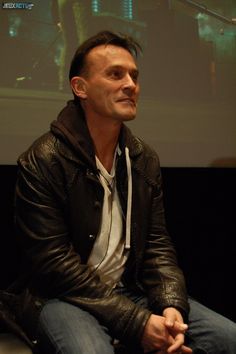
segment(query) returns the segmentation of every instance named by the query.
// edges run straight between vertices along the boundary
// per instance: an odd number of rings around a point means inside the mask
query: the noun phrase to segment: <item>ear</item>
[[[71,79],[71,87],[75,95],[82,99],[86,99],[87,98],[86,87],[86,83],[85,79],[79,76],[76,76]]]

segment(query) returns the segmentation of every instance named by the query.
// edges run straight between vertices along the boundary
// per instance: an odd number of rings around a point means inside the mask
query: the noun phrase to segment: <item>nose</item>
[[[123,89],[126,90],[135,91],[135,90],[137,87],[138,86],[137,81],[134,80],[132,76],[128,73],[127,74],[124,79]]]

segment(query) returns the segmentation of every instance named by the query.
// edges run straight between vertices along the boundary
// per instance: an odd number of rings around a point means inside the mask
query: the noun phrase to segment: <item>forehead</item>
[[[89,67],[89,69],[96,68],[96,70],[102,69],[111,65],[124,66],[131,69],[137,68],[137,66],[135,60],[128,50],[122,47],[117,46],[108,44],[109,45],[100,45],[92,49],[88,54],[86,60],[87,64]]]

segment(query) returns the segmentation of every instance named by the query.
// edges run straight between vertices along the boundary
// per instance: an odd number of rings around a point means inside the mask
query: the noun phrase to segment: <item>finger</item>
[[[184,345],[181,347],[182,353],[186,354],[184,353],[188,354],[191,354],[193,352],[192,349]]]
[[[179,327],[182,331],[183,330],[184,333],[188,328],[188,325],[184,323],[179,323]]]
[[[165,326],[170,329],[172,328],[176,330],[184,333],[188,328],[188,326],[187,324],[174,320],[177,318],[171,313],[167,313],[167,315],[165,319]]]
[[[172,329],[177,332],[184,333],[185,333],[188,328],[188,325],[184,323],[181,323],[177,321],[175,321],[173,326],[170,326],[172,327],[166,325],[167,328]]]
[[[175,338],[174,342],[169,347],[167,351],[169,353],[177,353],[175,352],[181,350],[182,345],[183,347],[184,341],[184,335],[180,334],[178,334]]]
[[[166,311],[165,314],[165,325],[168,327],[173,327],[175,323],[176,319],[176,315],[175,312],[171,311]]]
[[[170,354],[175,353],[175,354],[179,353],[184,354],[189,354],[193,353],[191,348],[188,347],[184,345],[182,345],[180,349],[180,351],[179,349],[176,353],[175,348],[172,352],[171,347],[168,348],[167,353]]]

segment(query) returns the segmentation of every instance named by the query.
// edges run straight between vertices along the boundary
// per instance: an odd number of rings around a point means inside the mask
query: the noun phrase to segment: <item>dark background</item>
[[[235,300],[236,296],[235,281],[236,259],[236,222],[236,169],[228,168],[213,169],[205,168],[162,168],[166,213],[168,228],[177,248],[179,262],[185,273],[189,294],[211,308],[236,321],[236,315]],[[18,269],[18,250],[16,246],[16,237],[13,224],[14,198],[14,189],[17,171],[17,166],[6,166],[0,165],[1,218],[0,278],[0,288],[6,287],[16,276]]]

